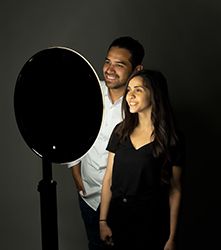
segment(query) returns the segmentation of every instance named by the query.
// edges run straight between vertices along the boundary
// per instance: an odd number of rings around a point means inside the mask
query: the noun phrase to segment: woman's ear
[[[144,68],[143,65],[137,65],[134,70],[134,72],[136,72],[140,71]]]

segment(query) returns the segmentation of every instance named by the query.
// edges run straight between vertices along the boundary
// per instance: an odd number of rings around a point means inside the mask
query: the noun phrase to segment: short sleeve
[[[61,163],[61,165],[64,165],[68,167],[66,168],[70,168],[73,167],[81,162],[81,158],[78,159],[70,162],[65,163]]]
[[[175,166],[184,167],[185,163],[186,154],[185,151],[185,145],[184,136],[179,134],[179,143],[175,146],[177,147],[172,147],[171,150],[171,162],[173,166]]]
[[[116,128],[119,126],[117,124],[113,130],[108,143],[106,150],[111,152],[114,153],[115,153],[118,147],[119,143],[119,137],[116,132]]]

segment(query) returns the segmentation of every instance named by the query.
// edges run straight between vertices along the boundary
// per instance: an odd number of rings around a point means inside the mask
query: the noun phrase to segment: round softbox
[[[102,95],[98,77],[95,71],[87,60],[81,55],[72,49],[61,47],[52,47],[38,52],[27,61],[19,73],[16,83],[14,94],[14,107],[17,124],[21,134],[28,146],[39,156],[48,160],[53,163],[66,163],[77,159],[83,156],[90,148],[93,144],[97,136],[100,129],[102,119],[103,109]]]

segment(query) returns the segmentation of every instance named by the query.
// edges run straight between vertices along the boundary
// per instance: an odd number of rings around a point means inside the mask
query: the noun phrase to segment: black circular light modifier
[[[49,160],[54,163],[63,163],[75,160],[84,155],[90,148],[93,144],[99,132],[102,120],[103,106],[102,95],[98,78],[95,71],[86,59],[78,53],[71,49],[60,47],[54,47],[40,51],[28,60],[23,67],[17,78],[14,94],[14,108],[17,124],[21,134],[27,144],[36,154]]]

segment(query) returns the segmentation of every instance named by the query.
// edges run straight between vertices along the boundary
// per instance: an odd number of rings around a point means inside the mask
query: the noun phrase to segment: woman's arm
[[[167,250],[174,250],[175,248],[175,246],[174,241],[177,227],[179,211],[181,200],[181,180],[182,168],[177,166],[173,166],[172,171],[171,185],[169,197],[170,211],[170,233],[169,238],[166,244],[164,249]]]
[[[108,242],[107,240],[112,236],[112,232],[110,228],[108,226],[106,221],[109,209],[109,207],[112,195],[111,190],[112,177],[112,173],[114,157],[115,154],[110,152],[108,157],[108,161],[106,170],[103,181],[101,197],[100,214],[100,236],[102,240]]]

